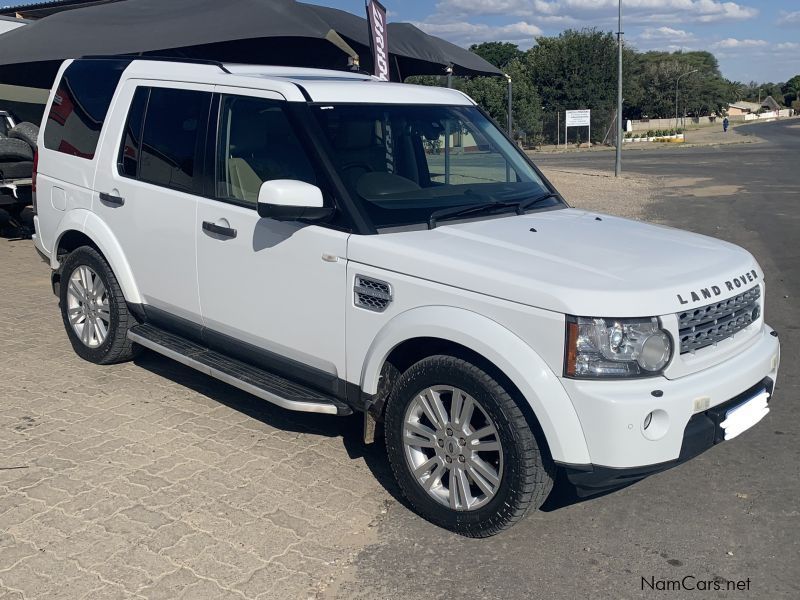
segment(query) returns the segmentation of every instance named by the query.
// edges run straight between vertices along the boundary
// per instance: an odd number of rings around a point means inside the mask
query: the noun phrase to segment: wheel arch
[[[396,316],[384,326],[375,338],[367,354],[361,374],[361,388],[365,393],[376,394],[383,365],[396,359],[403,368],[427,356],[438,354],[453,354],[487,368],[511,387],[510,392],[517,393],[533,427],[539,427],[554,461],[576,464],[590,464],[588,450],[578,416],[560,381],[541,357],[527,344],[512,332],[493,320],[465,309],[440,306],[431,306],[413,309]]]
[[[126,301],[133,304],[141,304],[142,302],[132,271],[120,244],[108,226],[98,217],[93,213],[87,210],[73,210],[66,215],[59,226],[51,256],[51,268],[55,271],[54,282],[60,277],[60,257],[72,250],[83,245],[88,245],[96,249],[107,261],[118,281]]]

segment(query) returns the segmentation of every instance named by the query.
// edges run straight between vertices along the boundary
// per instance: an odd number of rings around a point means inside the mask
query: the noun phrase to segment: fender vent
[[[354,299],[355,305],[361,308],[375,312],[384,312],[392,300],[392,289],[389,283],[360,275],[356,275],[354,289]]]

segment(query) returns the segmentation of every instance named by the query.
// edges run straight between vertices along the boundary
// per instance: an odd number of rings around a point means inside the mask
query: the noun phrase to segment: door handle
[[[237,235],[237,229],[221,226],[216,224],[208,221],[203,221],[202,226],[203,230],[223,237],[230,238],[235,238]]]
[[[106,193],[101,192],[99,195],[99,199],[103,202],[107,204],[118,206],[124,205],[124,198]]]

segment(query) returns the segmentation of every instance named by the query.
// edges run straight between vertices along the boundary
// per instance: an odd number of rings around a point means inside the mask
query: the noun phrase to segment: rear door
[[[108,146],[95,181],[93,210],[111,226],[127,257],[150,317],[156,321],[177,317],[199,326],[201,318],[195,257],[196,231],[195,225],[198,197],[203,185],[203,161],[213,86],[145,81],[128,81],[116,106],[129,108],[115,111],[115,126],[104,141]]]
[[[296,179],[322,187],[326,202],[333,201],[311,156],[298,139],[296,127],[291,124],[283,97],[273,92],[217,87],[220,105],[216,139],[208,145],[212,159],[209,164],[214,181],[207,198],[200,198],[195,226],[201,307],[208,343],[241,358],[330,393],[341,393],[345,370],[344,307],[346,296],[346,258],[347,232],[322,226],[260,218],[255,207],[261,182],[276,179]]]

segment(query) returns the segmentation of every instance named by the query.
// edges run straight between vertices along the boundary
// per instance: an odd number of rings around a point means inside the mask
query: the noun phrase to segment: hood
[[[371,236],[351,236],[348,249],[348,258],[353,261],[475,292],[552,311],[582,316],[632,317],[665,315],[723,300],[755,285],[763,279],[763,273],[753,257],[740,247],[712,238],[671,228],[573,209],[551,211],[455,224],[443,224],[432,230],[389,233]]]

